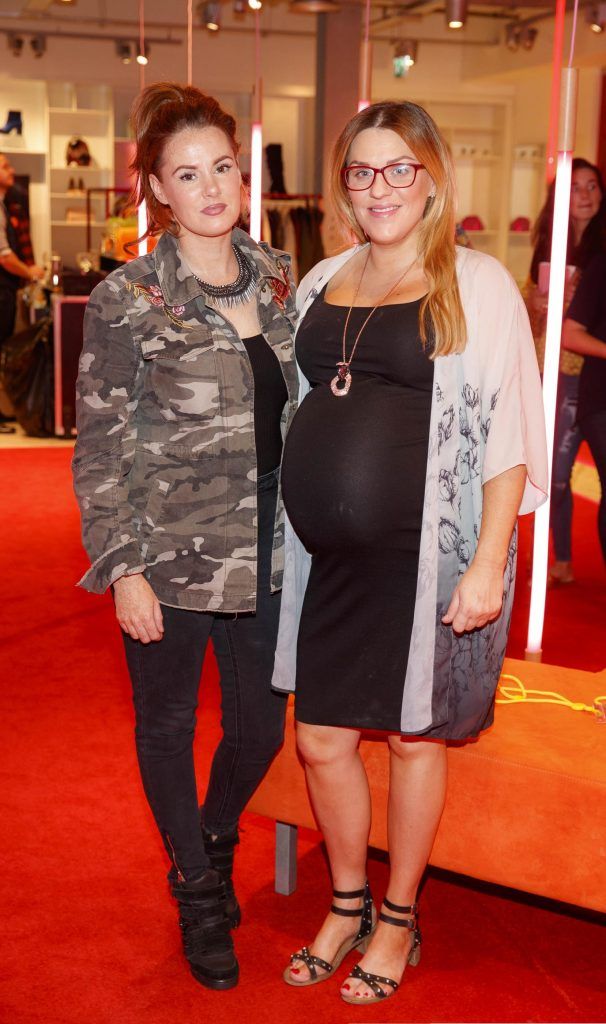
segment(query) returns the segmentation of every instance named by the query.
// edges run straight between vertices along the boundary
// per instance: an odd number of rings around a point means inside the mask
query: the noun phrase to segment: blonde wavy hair
[[[419,318],[420,335],[424,345],[428,344],[430,331],[433,346],[430,358],[462,352],[466,346],[467,333],[456,273],[455,244],[455,214],[456,192],[454,169],[449,149],[434,121],[422,107],[412,102],[380,102],[371,105],[353,117],[344,128],[333,149],[330,174],[331,197],[342,226],[362,243],[367,240],[354,215],[349,193],[341,173],[347,162],[352,142],[362,131],[372,128],[390,129],[398,134],[412,149],[418,161],[424,165],[435,186],[435,197],[428,199],[420,229],[419,250],[429,285],[429,290],[420,307]]]

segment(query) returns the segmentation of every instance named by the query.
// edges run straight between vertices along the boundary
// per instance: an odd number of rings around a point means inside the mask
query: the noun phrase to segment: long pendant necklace
[[[238,265],[238,276],[234,281],[228,284],[218,286],[205,282],[193,274],[195,279],[202,289],[205,296],[211,300],[217,307],[232,308],[237,305],[243,304],[250,300],[254,294],[257,286],[257,280],[253,266],[248,257],[235,245],[231,245]]]
[[[342,361],[337,362],[337,373],[330,383],[331,392],[337,397],[343,397],[348,394],[352,383],[352,377],[350,369],[359,340],[366,326],[377,309],[385,303],[390,296],[402,282],[417,261],[416,257],[408,266],[402,274],[383,297],[371,310],[357,333],[349,358],[346,357],[346,341],[347,331],[351,314],[356,302],[367,267],[370,255],[370,246],[352,303],[349,309],[345,321],[342,342]]]

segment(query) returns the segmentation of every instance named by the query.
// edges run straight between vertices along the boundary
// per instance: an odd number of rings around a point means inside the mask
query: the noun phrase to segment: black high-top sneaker
[[[239,842],[238,829],[236,828],[229,834],[221,836],[215,836],[202,825],[202,831],[205,851],[214,869],[219,873],[225,885],[226,895],[226,912],[232,929],[238,927],[241,921],[241,910],[234,890],[233,877],[233,867],[235,847]]]
[[[225,886],[218,872],[210,868],[196,881],[176,881],[171,883],[171,891],[179,905],[179,923],[182,933],[184,954],[189,963],[191,971],[196,980],[209,989],[222,990],[233,988],[238,983],[239,969],[230,932],[230,924],[226,911],[226,899]]]

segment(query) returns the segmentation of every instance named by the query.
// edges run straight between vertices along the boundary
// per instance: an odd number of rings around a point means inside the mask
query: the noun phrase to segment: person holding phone
[[[582,437],[577,421],[579,381],[583,363],[582,355],[566,349],[561,355],[558,388],[550,515],[554,558],[549,570],[549,585],[573,583],[574,579],[572,560],[572,527],[573,499],[570,478]],[[599,169],[584,159],[573,158],[572,169],[567,262],[567,272],[564,309],[565,314],[585,267],[594,256],[606,248],[606,216],[603,181]],[[546,202],[537,220],[533,235],[534,249],[530,270],[530,285],[527,291],[527,302],[539,355],[542,356],[546,323],[550,252],[555,192],[555,181],[549,188]]]

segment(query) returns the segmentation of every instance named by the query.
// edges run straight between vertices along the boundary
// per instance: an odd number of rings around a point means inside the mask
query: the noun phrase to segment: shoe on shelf
[[[392,996],[400,986],[401,982],[369,972],[364,971],[358,963],[348,977],[354,980],[362,980],[374,995],[369,996],[351,995],[346,994],[341,989],[341,998],[347,1003],[353,1005],[366,1005],[381,1001]],[[381,911],[379,915],[379,920],[395,927],[406,928],[412,932],[412,943],[406,958],[406,965],[417,966],[420,960],[421,952],[421,935],[417,922],[418,904],[402,906],[393,903],[385,898],[382,903],[390,910],[399,914],[411,914],[410,918],[396,918]]]
[[[331,905],[330,912],[336,915],[346,917],[361,917],[360,927],[355,935],[344,940],[330,963],[312,954],[307,946],[292,955],[289,964],[283,974],[283,981],[295,987],[307,987],[321,982],[329,978],[340,965],[347,954],[356,948],[365,951],[376,924],[371,892],[367,881],[363,889],[352,891],[333,890],[333,897],[337,899],[364,899],[360,909],[347,909]],[[292,967],[299,961],[307,967],[310,976],[306,980],[298,981],[292,976]],[[323,973],[318,973],[319,967]]]
[[[179,906],[179,925],[181,929],[184,953],[194,977],[204,987],[215,990],[226,990],[234,987],[238,984],[239,969],[234,950],[226,908],[225,886],[218,872],[209,867],[197,881],[176,881],[171,884],[171,891]]]
[[[549,569],[548,578],[548,587],[554,587],[563,584],[568,584],[575,581],[572,565],[571,561],[554,561]]]
[[[10,110],[8,114],[7,120],[4,126],[0,128],[0,133],[5,134],[9,134],[16,130],[17,135],[21,136],[23,127],[22,116],[21,111],[14,111]]]
[[[226,892],[226,911],[231,928],[237,928],[241,921],[241,910],[234,890],[233,875],[233,867],[235,847],[239,844],[239,839],[237,826],[232,832],[222,836],[214,835],[202,825],[202,831],[205,851],[210,861],[212,868],[219,873],[224,883]]]

